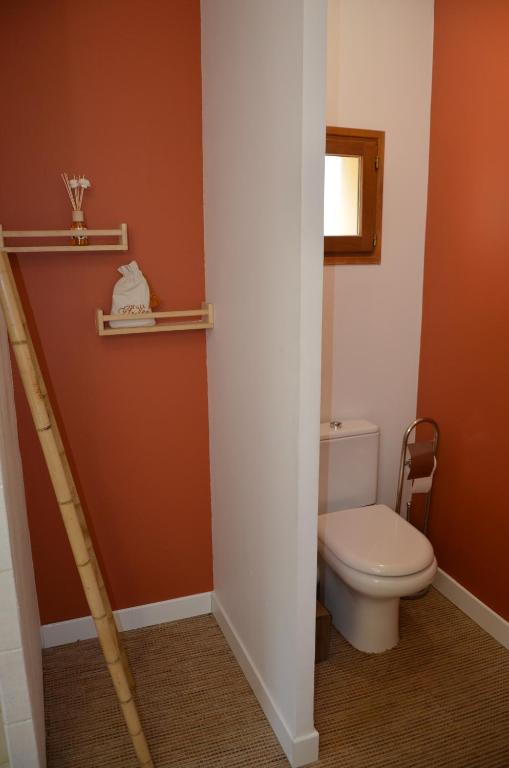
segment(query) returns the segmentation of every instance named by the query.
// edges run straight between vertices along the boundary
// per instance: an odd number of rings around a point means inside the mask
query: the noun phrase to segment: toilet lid
[[[363,573],[386,576],[400,576],[418,572],[428,567],[434,559],[433,549],[427,538],[403,518],[385,505],[372,505],[364,507],[337,511],[318,515],[318,537],[320,548],[325,547],[338,559],[350,567]]]

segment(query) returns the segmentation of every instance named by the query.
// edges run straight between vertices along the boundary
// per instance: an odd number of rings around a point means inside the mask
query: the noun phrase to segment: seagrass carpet
[[[334,631],[330,660],[316,666],[315,722],[320,735],[320,758],[315,768],[509,768],[509,653],[434,590],[418,601],[402,601],[401,640],[397,649],[373,657],[355,651]],[[126,633],[124,638],[137,682],[140,711],[157,768],[288,768],[288,763],[212,616],[204,616]],[[44,651],[48,768],[136,768],[137,764],[95,639]]]

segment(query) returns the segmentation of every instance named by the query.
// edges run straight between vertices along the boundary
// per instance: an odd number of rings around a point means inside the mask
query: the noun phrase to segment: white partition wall
[[[0,707],[0,768],[9,768],[7,745],[5,735],[5,728],[1,711]]]
[[[325,45],[326,6],[319,0],[202,0],[202,58],[204,126],[204,205],[207,296],[216,304],[216,325],[208,340],[208,357],[215,607],[216,615],[292,765],[302,765],[317,759],[318,739],[313,720],[314,621],[316,561],[316,520],[318,476],[322,262]]]
[[[22,470],[18,442],[12,378],[6,329],[3,316],[0,310],[0,730],[5,724],[6,746],[11,768],[42,768],[46,765],[40,624],[26,511]],[[2,753],[2,738],[0,734],[0,756]]]

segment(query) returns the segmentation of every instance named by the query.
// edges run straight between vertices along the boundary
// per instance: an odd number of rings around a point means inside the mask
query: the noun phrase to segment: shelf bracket
[[[114,229],[93,229],[85,228],[79,230],[80,237],[85,237],[89,239],[97,237],[106,238],[117,238],[117,243],[78,245],[70,243],[66,245],[26,245],[17,246],[6,244],[4,240],[17,239],[26,240],[52,238],[50,239],[66,238],[70,240],[77,235],[77,229],[53,230],[4,230],[0,224],[0,249],[8,253],[55,252],[72,252],[76,253],[90,251],[94,252],[105,251],[128,251],[128,245],[127,224],[123,223]]]
[[[101,309],[96,309],[96,327],[99,336],[125,335],[130,334],[151,333],[213,329],[214,325],[214,305],[209,303],[203,303],[201,309],[163,312],[152,312],[136,314],[104,314]],[[108,327],[104,324],[113,321],[141,320],[154,319],[156,323],[150,326],[134,326],[115,328]],[[187,318],[198,318],[194,321],[188,321]],[[158,320],[168,321],[169,320],[174,322],[158,322]]]

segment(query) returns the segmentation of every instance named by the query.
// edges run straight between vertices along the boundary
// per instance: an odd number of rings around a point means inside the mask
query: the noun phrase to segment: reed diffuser
[[[86,230],[86,225],[82,208],[83,197],[85,189],[90,188],[91,184],[89,180],[83,176],[73,176],[70,180],[67,173],[62,173],[61,176],[67,191],[72,207],[72,220],[71,229],[76,230],[76,236],[72,237],[73,245],[81,246],[88,245],[88,238],[83,234],[79,234],[79,230]]]

